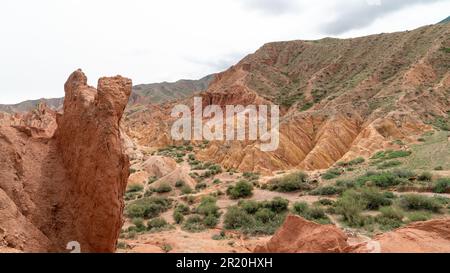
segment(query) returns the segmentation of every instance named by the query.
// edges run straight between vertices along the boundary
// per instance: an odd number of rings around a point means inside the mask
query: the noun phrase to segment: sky
[[[330,37],[346,38],[378,33],[411,30],[418,27],[439,22],[450,15],[450,0],[240,0],[38,0],[0,0],[0,104],[10,104],[32,99],[60,97],[64,95],[63,85],[70,73],[79,68],[85,72],[91,85],[96,86],[97,79],[102,76],[122,75],[131,78],[134,84],[148,83],[186,79],[198,79],[209,74],[223,71],[267,42]]]

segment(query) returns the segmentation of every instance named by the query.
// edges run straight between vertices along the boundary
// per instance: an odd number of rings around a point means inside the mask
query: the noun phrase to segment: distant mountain
[[[166,82],[149,84],[145,84],[134,86],[132,94],[130,97],[129,105],[144,104],[152,103],[155,104],[159,104],[174,100],[186,98],[197,92],[206,90],[213,79],[215,75],[213,74],[198,80],[181,80],[172,83]],[[64,98],[43,99],[25,101],[17,104],[5,105],[0,104],[0,112],[14,113],[31,111],[40,103],[45,103],[52,109],[56,110],[62,107]]]
[[[51,109],[57,110],[57,109],[61,108],[64,100],[63,98],[57,98],[47,99],[41,98],[43,99],[25,101],[17,104],[5,105],[1,105],[0,103],[0,112],[14,113],[23,112],[27,112],[36,108],[40,103],[44,103],[48,105]]]
[[[146,84],[138,85],[133,87],[133,93],[130,98],[130,104],[146,104],[150,102],[159,104],[162,103],[178,99],[183,99],[188,97],[197,92],[204,91],[206,90],[213,79],[215,75],[213,74],[198,80],[180,80],[176,82],[171,83],[167,82],[150,84]]]
[[[450,16],[448,17],[442,21],[438,23],[440,24],[449,23],[450,21]]]

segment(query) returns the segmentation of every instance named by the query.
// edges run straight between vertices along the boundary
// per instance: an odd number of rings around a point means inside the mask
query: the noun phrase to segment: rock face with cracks
[[[123,197],[129,173],[129,161],[122,148],[119,128],[119,124],[132,87],[131,80],[118,76],[111,78],[100,78],[97,89],[87,85],[87,78],[79,69],[71,75],[65,85],[64,113],[60,114],[42,109],[30,117],[19,116],[0,123],[0,213],[0,251],[55,252],[65,251],[67,244],[72,241],[80,242],[81,252],[114,252],[122,223]],[[50,131],[48,124],[56,124]],[[16,122],[21,119],[27,122]]]

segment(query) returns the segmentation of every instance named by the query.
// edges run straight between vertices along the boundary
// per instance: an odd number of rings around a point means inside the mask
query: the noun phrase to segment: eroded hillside
[[[316,41],[298,41],[269,43],[225,72],[218,74],[206,92],[201,94],[204,105],[243,105],[272,103],[281,105],[283,114],[280,127],[281,141],[278,151],[268,153],[260,152],[256,142],[213,142],[199,155],[199,159],[217,162],[227,168],[268,173],[278,170],[297,168],[311,170],[328,168],[339,160],[347,160],[362,156],[367,157],[375,151],[391,147],[391,143],[396,140],[413,142],[424,132],[435,126],[448,126],[450,106],[450,74],[449,70],[450,24],[440,24],[421,28],[411,31],[377,35],[345,40],[328,38]],[[149,147],[162,147],[173,144],[170,138],[170,126],[173,121],[169,114],[174,103],[164,105],[155,109],[142,109],[127,115],[124,125],[128,134],[142,145]],[[178,103],[193,104],[187,99]],[[157,133],[152,132],[149,128],[159,128]]]

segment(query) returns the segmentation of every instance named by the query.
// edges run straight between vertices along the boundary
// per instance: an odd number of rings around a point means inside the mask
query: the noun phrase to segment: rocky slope
[[[280,146],[276,152],[264,153],[259,151],[257,142],[212,142],[207,150],[198,156],[203,160],[212,160],[228,168],[266,173],[278,170],[297,168],[309,170],[326,169],[339,160],[346,160],[361,156],[367,157],[377,150],[387,148],[393,140],[413,141],[425,131],[429,130],[437,118],[448,121],[450,108],[450,73],[448,67],[450,55],[446,49],[450,48],[450,24],[439,24],[405,32],[374,35],[366,37],[345,40],[328,38],[317,41],[297,41],[269,43],[228,70],[217,75],[206,92],[202,93],[204,105],[244,105],[274,103],[282,107]],[[142,145],[151,146],[162,146],[170,144],[170,124],[174,121],[170,117],[171,103],[156,109],[142,109],[129,115],[125,124],[128,134]],[[147,127],[159,127],[158,135],[147,134]]]
[[[3,113],[0,124],[0,151],[2,160],[0,164],[0,245],[1,251],[52,252],[64,251],[68,242],[75,241],[80,242],[81,252],[114,252],[122,221],[123,197],[129,173],[129,163],[121,144],[119,123],[131,91],[131,81],[119,76],[112,78],[100,78],[97,89],[88,86],[85,75],[79,70],[70,76],[65,86],[64,114],[58,114],[44,106],[29,114],[11,116]]]

